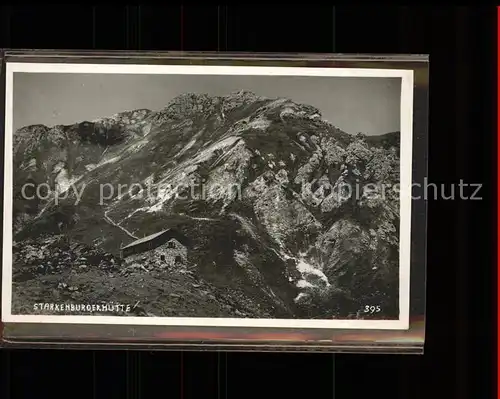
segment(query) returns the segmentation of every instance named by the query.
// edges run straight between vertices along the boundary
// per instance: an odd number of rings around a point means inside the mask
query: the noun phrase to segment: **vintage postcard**
[[[5,150],[2,315],[3,322],[150,325],[371,329],[408,329],[409,317],[413,91],[413,70],[286,67],[45,63],[6,63]]]

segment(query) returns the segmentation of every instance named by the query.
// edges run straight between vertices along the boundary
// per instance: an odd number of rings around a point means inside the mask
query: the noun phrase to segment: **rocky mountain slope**
[[[179,95],[160,111],[137,110],[94,121],[86,121],[68,126],[29,126],[17,131],[14,138],[14,305],[19,312],[29,311],[34,303],[66,300],[90,303],[109,301],[137,304],[131,314],[170,316],[315,318],[382,317],[363,313],[365,305],[379,305],[385,318],[398,318],[398,266],[399,202],[396,190],[386,188],[399,183],[399,132],[376,137],[348,134],[323,120],[318,109],[286,99],[264,98],[250,92],[239,92],[223,97],[194,94]],[[151,260],[130,269],[119,256],[120,246],[172,226],[190,239],[187,263],[166,270]]]

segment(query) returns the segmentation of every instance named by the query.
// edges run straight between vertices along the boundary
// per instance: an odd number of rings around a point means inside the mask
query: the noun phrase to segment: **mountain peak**
[[[255,99],[262,98],[262,97],[249,90],[248,90],[240,89],[242,90],[234,91],[223,97],[228,98],[236,98],[234,97],[240,98]]]
[[[181,118],[187,115],[191,115],[194,113],[203,113],[212,110],[218,101],[216,98],[205,93],[196,93],[190,92],[181,94],[175,97],[166,105],[161,112],[165,112],[168,115],[175,118]]]
[[[45,125],[41,124],[34,124],[32,125],[24,126],[16,130],[15,134],[21,134],[23,133],[37,131],[35,132],[45,131],[49,129],[50,128]]]
[[[92,123],[105,124],[117,124],[121,125],[130,124],[134,124],[142,120],[148,116],[153,112],[149,109],[143,108],[138,109],[119,112],[112,115],[108,117],[103,117],[91,120]]]

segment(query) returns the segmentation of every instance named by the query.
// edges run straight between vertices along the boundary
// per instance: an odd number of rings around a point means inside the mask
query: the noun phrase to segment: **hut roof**
[[[139,244],[153,240],[153,239],[162,235],[168,232],[173,232],[173,230],[171,229],[166,229],[161,231],[142,238],[135,241],[127,245],[122,248],[123,249],[135,246]]]

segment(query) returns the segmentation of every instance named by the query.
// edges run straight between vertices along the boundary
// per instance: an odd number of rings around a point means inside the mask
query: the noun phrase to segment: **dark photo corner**
[[[0,49],[122,50],[311,53],[430,54],[429,180],[437,184],[463,181],[481,185],[481,201],[430,199],[427,235],[427,314],[425,355],[293,353],[147,351],[2,349],[0,355],[0,398],[64,397],[107,398],[229,398],[272,395],[287,397],[352,398],[380,395],[386,398],[422,398],[438,392],[441,398],[487,398],[494,394],[494,317],[493,294],[496,280],[494,234],[493,168],[496,145],[495,135],[496,13],[495,7],[367,6],[272,5],[236,6],[153,5],[135,6],[34,5],[28,6],[1,5],[0,10]]]

